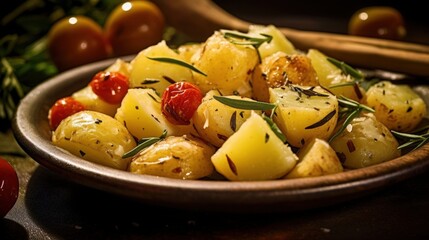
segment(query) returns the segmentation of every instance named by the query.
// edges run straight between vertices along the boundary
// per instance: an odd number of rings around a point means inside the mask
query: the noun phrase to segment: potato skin
[[[366,113],[357,118],[353,119],[349,126],[336,138],[331,141],[331,146],[337,153],[344,167],[353,169],[366,167],[393,159],[400,156],[401,151],[397,149],[399,144],[388,128],[378,121],[373,113]]]
[[[53,132],[52,139],[53,144],[68,151],[73,154],[86,160],[106,166],[122,170],[126,170],[129,163],[129,159],[122,159],[122,156],[127,152],[133,149],[136,145],[134,139],[125,127],[119,122],[110,116],[97,112],[85,110],[70,116],[62,121],[56,130]]]
[[[179,137],[175,136],[168,137],[141,151],[137,156],[133,157],[128,170],[133,173],[138,174],[143,174],[180,179],[199,179],[210,175],[213,171],[213,166],[209,158],[215,153],[215,148],[194,137],[184,135]]]
[[[427,110],[426,105],[423,99],[407,85],[396,85],[388,81],[382,81],[371,87],[367,92],[365,100],[365,104],[375,109],[375,115],[377,119],[390,129],[402,132],[410,132],[416,127],[427,114]]]
[[[292,171],[287,174],[284,178],[290,179],[294,178],[313,177],[327,175],[342,172],[343,168],[341,163],[335,151],[331,147],[328,142],[324,140],[316,138],[309,142],[302,148],[299,151],[297,155],[299,159],[299,161]]]

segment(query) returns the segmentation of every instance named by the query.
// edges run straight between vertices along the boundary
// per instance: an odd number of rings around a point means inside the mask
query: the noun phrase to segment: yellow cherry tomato
[[[54,63],[60,71],[66,70],[81,65],[101,60],[109,57],[111,50],[109,45],[105,38],[104,39],[102,28],[96,22],[89,18],[84,16],[72,16],[60,20],[52,26],[48,34],[48,41],[47,46],[49,55]]]
[[[402,38],[406,35],[406,31],[403,18],[400,12],[392,7],[380,6],[369,7],[363,8],[355,12],[350,19],[348,28],[349,34],[353,35],[369,37],[389,39],[398,40]]]
[[[155,44],[161,41],[163,36],[165,21],[163,14],[156,5],[148,1],[129,1],[118,6],[109,14],[104,27],[106,37],[111,44],[115,55],[120,56],[138,53],[140,51],[147,47]]]

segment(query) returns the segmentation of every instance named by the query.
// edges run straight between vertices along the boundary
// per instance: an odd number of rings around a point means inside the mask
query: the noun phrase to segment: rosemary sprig
[[[131,157],[135,155],[142,150],[166,138],[167,134],[167,132],[165,129],[160,137],[141,138],[143,139],[139,140],[138,145],[134,148],[128,152],[123,155],[122,158],[127,158]]]
[[[352,76],[354,79],[359,80],[363,79],[364,77],[364,75],[360,72],[344,62],[338,60],[330,57],[327,57],[327,60],[340,69],[344,74]]]
[[[259,34],[263,37],[260,38],[237,32],[235,31],[223,30],[221,31],[225,39],[229,41],[234,44],[241,45],[250,45],[254,47],[256,51],[258,56],[259,62],[263,61],[262,60],[259,50],[259,48],[262,44],[266,42],[269,43],[271,42],[273,38],[271,35],[261,33]]]
[[[275,104],[257,101],[252,101],[237,99],[230,98],[222,96],[216,96],[215,94],[214,99],[228,106],[235,108],[247,110],[264,110],[262,111],[269,110],[273,110],[277,105]]]
[[[263,111],[268,110],[272,110],[272,112],[270,116],[266,116],[264,113],[262,116],[264,120],[265,120],[272,130],[280,140],[284,143],[288,140],[286,138],[284,135],[272,119],[273,115],[274,115],[274,111],[277,107],[277,105],[275,104],[257,101],[251,101],[239,99],[234,99],[222,96],[213,96],[215,100],[216,100],[228,106],[235,108],[247,110],[261,110]]]
[[[148,59],[161,62],[175,64],[180,66],[185,67],[191,70],[204,76],[208,76],[206,74],[198,69],[192,65],[180,60],[172,58],[164,57],[147,57]]]
[[[429,131],[427,131],[428,126],[426,126],[423,133],[419,135],[420,130],[413,133],[405,133],[392,130],[391,131],[394,136],[401,139],[402,139],[406,141],[402,144],[397,147],[400,150],[405,149],[403,148],[413,147],[411,151],[413,151],[422,146],[426,143],[429,142]]]
[[[342,124],[338,131],[332,135],[328,142],[332,141],[342,133],[352,121],[355,118],[359,116],[362,111],[372,112],[376,112],[371,108],[354,100],[348,98],[341,95],[338,99],[339,104],[341,109],[340,110],[340,114],[339,119],[345,119]]]

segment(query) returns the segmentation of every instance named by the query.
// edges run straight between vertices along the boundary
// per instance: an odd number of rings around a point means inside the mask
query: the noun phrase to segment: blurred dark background
[[[239,18],[249,21],[264,24],[276,24],[277,26],[290,27],[303,30],[332,32],[335,33],[347,33],[348,22],[353,13],[363,7],[376,6],[389,6],[398,10],[402,15],[404,19],[407,31],[406,41],[429,44],[429,1],[421,0],[396,0],[392,1],[386,0],[361,0],[347,1],[332,0],[318,1],[302,0],[298,1],[254,0],[214,0],[218,5]]]

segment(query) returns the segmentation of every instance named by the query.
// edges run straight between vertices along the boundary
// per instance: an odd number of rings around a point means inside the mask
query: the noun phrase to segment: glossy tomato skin
[[[61,122],[62,120],[71,115],[80,111],[86,110],[83,104],[75,100],[74,98],[70,97],[66,97],[60,99],[56,101],[52,107],[50,109],[48,115],[49,123],[52,130],[55,130]]]
[[[0,158],[0,218],[3,218],[10,210],[15,204],[17,200],[19,192],[19,182],[17,174],[15,170],[9,163],[9,162],[2,158]]]
[[[163,14],[156,5],[148,1],[130,1],[118,6],[109,14],[104,27],[105,35],[109,42],[111,43],[115,56],[121,56],[134,54],[152,45],[156,44],[162,40],[165,24],[165,20]]]
[[[162,112],[169,122],[178,125],[186,125],[190,123],[190,120],[195,112],[202,101],[202,94],[199,88],[192,84],[187,82],[178,82],[171,85],[164,91],[161,102]]]
[[[59,70],[62,71],[76,67],[85,64],[105,59],[111,55],[111,48],[108,42],[104,37],[102,28],[96,22],[89,18],[84,16],[74,16],[59,20],[51,28],[48,34],[48,42],[47,44],[48,52],[52,60]]]
[[[129,84],[128,77],[118,72],[101,71],[94,76],[89,84],[95,94],[103,100],[111,104],[119,104],[125,96],[129,88]]]
[[[355,12],[350,19],[349,24],[349,34],[354,35],[368,37],[389,39],[394,40],[398,40],[402,38],[406,35],[406,31],[404,21],[402,16],[400,12],[392,7],[378,6],[369,7],[363,8]]]

